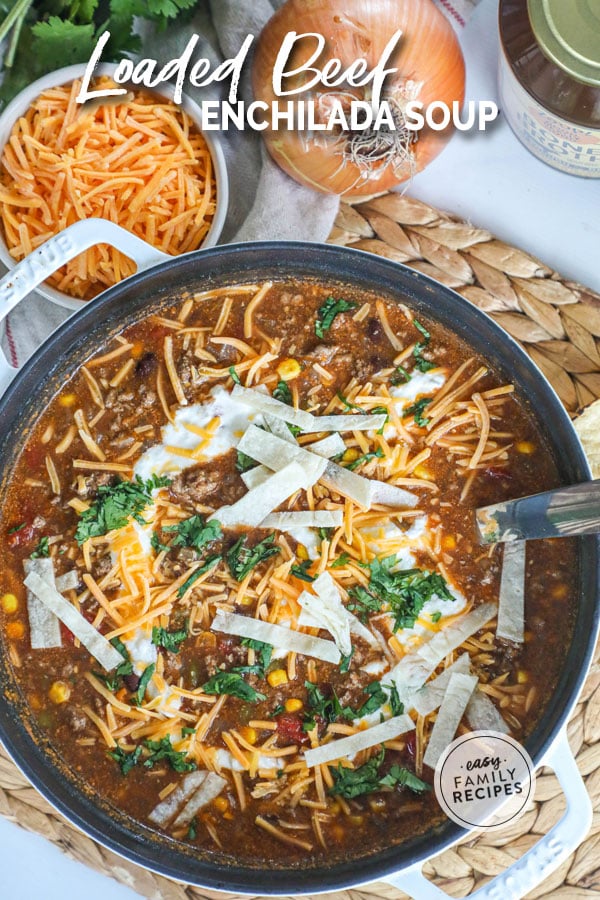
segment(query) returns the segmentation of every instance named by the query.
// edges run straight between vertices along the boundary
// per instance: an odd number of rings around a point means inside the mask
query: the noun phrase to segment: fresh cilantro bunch
[[[2,65],[3,80],[0,89],[0,103],[6,103],[29,83],[56,68],[88,61],[100,35],[107,30],[112,34],[103,52],[103,61],[115,61],[141,50],[140,38],[134,31],[134,19],[138,17],[152,21],[158,29],[163,29],[182,13],[190,13],[198,5],[198,0],[0,0],[0,40],[8,39]]]

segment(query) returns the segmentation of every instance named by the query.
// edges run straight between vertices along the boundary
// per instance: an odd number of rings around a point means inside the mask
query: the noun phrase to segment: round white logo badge
[[[524,747],[508,735],[489,731],[480,731],[462,735],[448,746],[437,763],[434,778],[434,787],[438,801],[446,814],[461,827],[475,827],[488,830],[502,828],[522,815],[535,790],[535,773],[532,761]]]

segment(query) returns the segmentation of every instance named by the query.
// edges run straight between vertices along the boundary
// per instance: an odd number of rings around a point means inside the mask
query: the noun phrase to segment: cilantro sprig
[[[188,627],[174,631],[169,631],[162,627],[154,626],[152,630],[152,643],[156,646],[173,653],[178,653],[181,648],[181,644],[188,638]]]
[[[153,475],[149,480],[143,480],[138,476],[132,481],[120,481],[113,485],[103,485],[98,488],[96,500],[81,514],[75,534],[75,539],[80,545],[90,538],[104,535],[113,530],[123,528],[131,517],[141,524],[146,524],[141,514],[152,501],[152,490],[169,485],[170,481],[167,477]]]
[[[325,334],[331,327],[338,314],[349,311],[356,308],[357,304],[351,301],[347,301],[341,298],[337,300],[330,295],[317,311],[317,318],[315,324],[315,333],[318,338],[323,339]]]
[[[171,547],[189,547],[199,551],[209,544],[220,539],[222,535],[222,529],[220,523],[214,519],[208,522],[198,515],[192,515],[190,518],[183,520],[172,526],[165,526],[161,529],[166,533],[174,533],[175,536],[171,543]]]
[[[226,694],[251,703],[259,702],[266,699],[266,695],[257,691],[249,684],[244,679],[239,671],[219,671],[208,680],[202,687],[204,693],[208,694],[221,695]]]

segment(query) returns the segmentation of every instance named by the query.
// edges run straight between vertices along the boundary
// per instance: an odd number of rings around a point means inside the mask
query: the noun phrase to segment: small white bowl
[[[201,108],[191,99],[183,93],[181,107],[190,117],[197,128],[201,130],[211,155],[215,173],[216,187],[216,207],[212,223],[200,249],[211,247],[216,244],[220,235],[227,215],[229,194],[227,170],[221,143],[216,138],[214,132],[203,130],[203,121]],[[16,121],[25,114],[35,99],[45,90],[66,84],[84,76],[86,67],[83,63],[56,70],[37,80],[21,91],[7,106],[0,116],[0,157]],[[88,301],[77,299],[44,283],[35,289],[38,293],[58,305],[74,310],[82,308]],[[151,89],[141,86],[132,86],[132,90],[141,90],[157,94],[169,100],[174,99],[174,88],[169,84],[163,84]],[[10,254],[0,227],[0,259],[9,270],[18,263]],[[96,67],[94,75],[114,75],[114,66],[103,64]]]

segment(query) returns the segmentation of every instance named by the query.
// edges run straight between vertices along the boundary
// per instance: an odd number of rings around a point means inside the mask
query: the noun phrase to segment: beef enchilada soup
[[[444,747],[458,734],[486,727],[524,740],[549,702],[569,641],[576,577],[576,554],[571,542],[538,541],[504,557],[500,546],[480,546],[475,533],[472,508],[556,486],[556,467],[521,397],[449,331],[396,303],[334,284],[278,283],[240,285],[187,297],[130,326],[85,362],[55,396],[26,440],[14,468],[1,521],[1,632],[19,690],[55,750],[96,795],[143,825],[216,857],[288,867],[366,853],[403,840],[444,819],[432,793],[433,770]],[[524,617],[517,583],[513,593],[499,589],[503,564],[523,567]]]

